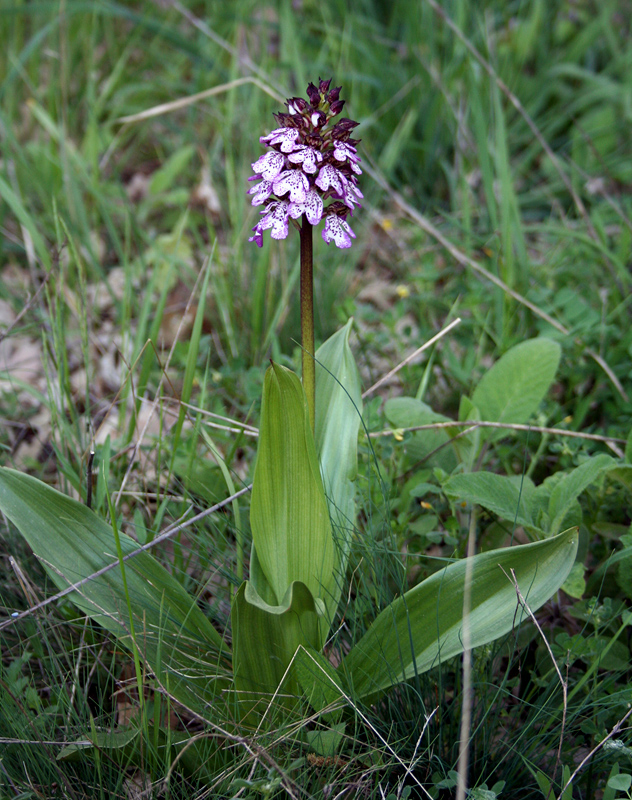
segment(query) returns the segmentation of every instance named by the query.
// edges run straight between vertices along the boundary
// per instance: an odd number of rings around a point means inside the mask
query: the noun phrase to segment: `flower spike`
[[[322,237],[327,244],[333,241],[338,248],[349,248],[355,235],[346,220],[363,197],[358,185],[358,176],[362,174],[356,147],[359,141],[351,138],[351,133],[358,123],[346,118],[332,122],[342,111],[345,101],[340,99],[341,87],[330,88],[333,81],[320,79],[318,84],[310,83],[307,88],[308,101],[299,97],[288,98],[286,111],[274,114],[278,126],[259,140],[270,149],[251,164],[255,175],[249,179],[258,183],[248,190],[253,206],[266,205],[250,239],[260,247],[263,243],[263,231],[270,230],[271,238],[280,239],[288,236],[289,220],[294,222],[302,217],[312,226],[325,222]]]

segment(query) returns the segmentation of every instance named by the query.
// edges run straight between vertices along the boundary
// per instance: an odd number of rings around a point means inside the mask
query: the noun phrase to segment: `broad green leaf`
[[[310,751],[322,756],[333,756],[339,749],[344,739],[346,724],[343,722],[332,725],[330,729],[324,729],[308,730],[304,732],[307,744]]]
[[[446,446],[450,441],[450,436],[445,429],[430,429],[414,433],[406,442],[405,447],[410,458],[415,461],[423,461],[425,466],[437,466],[449,473],[453,471],[457,464],[454,446]],[[406,428],[429,424],[436,422],[450,422],[449,418],[433,411],[431,407],[416,398],[408,397],[401,397],[388,400],[385,405],[385,414],[389,422],[396,428]],[[435,455],[431,455],[435,450],[439,451]],[[454,429],[456,434],[460,429]]]
[[[632,784],[632,775],[623,773],[610,777],[607,786],[618,791],[628,792]]]
[[[632,464],[632,428],[628,435],[628,436],[625,448],[625,460],[628,464]]]
[[[617,461],[605,454],[599,454],[592,457],[559,480],[551,494],[549,502],[549,516],[551,520],[551,534],[557,533],[567,513],[573,504],[584,490],[598,479],[601,475],[617,466]]]
[[[465,625],[467,629],[470,648],[481,646],[506,634],[525,617],[526,612],[518,607],[515,588],[510,577],[513,570],[522,593],[532,610],[536,610],[558,590],[570,572],[577,552],[578,536],[575,528],[552,538],[530,544],[491,551],[458,561],[437,572],[396,600],[380,613],[367,632],[344,660],[340,668],[356,695],[366,697],[378,694],[397,683],[414,677],[463,652]],[[470,613],[463,620],[465,581],[469,581]]]
[[[472,396],[472,401],[479,410],[482,420],[497,422],[516,423],[525,423],[538,408],[553,381],[559,364],[561,349],[558,343],[542,337],[525,341],[515,346],[505,353],[484,375],[476,387]],[[502,437],[504,432],[485,428],[481,433],[483,439],[493,439]]]
[[[349,344],[349,338],[353,321],[351,318],[346,326],[329,338],[316,352],[315,442],[336,545],[336,573],[339,577],[328,605],[333,613],[338,602],[342,585],[340,578],[344,577],[352,533],[355,525],[355,481],[357,470],[357,454],[358,434],[362,411],[361,387],[359,374]]]
[[[286,699],[288,694],[295,696],[299,694],[299,684],[292,670],[287,671],[299,645],[319,648],[319,620],[325,611],[323,602],[315,599],[307,586],[300,582],[293,582],[288,588],[281,604],[272,607],[260,597],[251,582],[244,582],[240,587],[233,601],[231,612],[233,639],[233,666],[236,690],[241,712],[244,716],[254,709],[258,715],[263,712],[283,681],[282,698]]]
[[[610,479],[619,480],[628,490],[632,490],[632,464],[624,463],[614,467],[607,471]]]
[[[535,488],[532,481],[527,477],[517,476],[507,477],[487,472],[452,475],[443,486],[444,491],[451,500],[462,500],[480,505],[506,520],[528,528],[536,527],[531,510],[531,497]]]
[[[290,585],[296,581],[304,582],[315,598],[328,599],[335,585],[334,566],[334,547],[329,516],[303,389],[298,377],[289,370],[274,364],[266,371],[256,466],[254,474],[250,517],[253,540],[260,569],[274,593],[275,605],[280,605]],[[322,637],[326,635],[326,625],[322,623]]]
[[[146,551],[124,562],[138,648],[141,656],[169,693],[184,704],[203,714],[226,682],[218,678],[228,678],[227,663],[222,670],[218,665],[221,651],[227,649],[222,639],[185,589]],[[0,468],[0,509],[17,527],[60,591],[117,561],[115,540],[110,526],[83,505],[30,476],[5,468]],[[69,594],[69,599],[81,610],[117,637],[126,648],[134,649],[129,632],[129,618],[120,565],[118,565]],[[121,547],[125,556],[139,546],[129,537],[120,532]]]
[[[295,673],[303,694],[314,710],[322,713],[327,708],[339,703],[344,698],[342,685],[343,677],[324,656],[312,648],[302,646],[297,650],[294,666]],[[337,718],[341,711],[324,713],[325,718]]]
[[[562,586],[563,591],[570,597],[577,599],[581,599],[586,589],[586,582],[584,576],[585,569],[582,563],[575,563],[572,568],[567,578]]]

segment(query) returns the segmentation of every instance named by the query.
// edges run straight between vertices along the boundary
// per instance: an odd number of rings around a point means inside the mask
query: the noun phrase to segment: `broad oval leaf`
[[[331,597],[327,602],[331,615],[335,611],[340,595],[351,539],[355,524],[355,481],[357,470],[358,433],[362,414],[361,383],[356,364],[348,342],[354,320],[350,319],[346,325],[327,340],[316,352],[315,440],[336,546],[336,573],[339,579]]]
[[[531,506],[531,499],[535,489],[533,482],[526,476],[515,476],[509,477],[487,472],[478,472],[453,475],[443,485],[444,492],[452,500],[462,500],[480,505],[508,521],[527,527],[536,527]]]
[[[0,509],[17,527],[60,591],[111,564],[116,565],[103,574],[90,580],[69,595],[69,599],[82,611],[116,636],[126,648],[134,648],[129,631],[129,614],[114,536],[110,527],[85,506],[32,477],[7,468],[0,468]],[[141,552],[124,562],[138,648],[141,656],[173,697],[203,715],[230,676],[229,662],[220,667],[220,654],[227,646],[186,590],[148,552]],[[138,544],[121,532],[120,541],[124,556],[137,549]]]
[[[274,594],[276,605],[280,604],[290,585],[296,581],[304,582],[314,597],[328,598],[335,583],[334,568],[334,548],[328,511],[303,389],[298,377],[286,368],[274,364],[266,371],[256,465],[254,473],[250,516],[253,540],[259,568]],[[323,637],[327,634],[323,625]]]
[[[497,422],[518,423],[525,423],[536,410],[546,394],[555,377],[561,354],[561,349],[558,342],[542,337],[522,342],[509,350],[486,372],[476,387],[472,396],[472,401],[479,410],[482,420]],[[480,433],[483,438],[492,439],[501,437],[504,432],[486,429]]]
[[[288,669],[300,645],[318,648],[320,620],[324,612],[324,604],[312,595],[308,587],[303,582],[293,582],[288,588],[281,604],[272,606],[264,601],[250,582],[243,582],[232,603],[231,614],[233,638],[233,662],[235,686],[242,717],[253,711],[258,715],[263,712],[283,682],[281,702],[292,703],[299,692],[299,684],[293,671]]]
[[[606,454],[602,453],[588,459],[583,463],[561,478],[551,493],[549,503],[549,516],[551,520],[551,533],[557,533],[568,511],[579,496],[594,482],[603,474],[617,467],[617,462],[611,457]]]
[[[470,648],[483,645],[506,634],[525,617],[526,612],[518,607],[515,588],[510,578],[513,569],[522,594],[533,612],[545,603],[561,586],[570,572],[577,552],[578,536],[576,529],[571,529],[555,537],[535,543],[491,551],[458,561],[439,571],[397,599],[379,614],[367,632],[345,658],[340,668],[356,696],[367,697],[377,695],[397,683],[414,677],[463,652],[465,625]],[[464,620],[464,598],[466,583],[469,583],[470,611]]]

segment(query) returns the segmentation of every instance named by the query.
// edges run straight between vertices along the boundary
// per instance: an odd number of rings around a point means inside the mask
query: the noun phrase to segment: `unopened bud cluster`
[[[248,180],[259,182],[249,190],[253,206],[265,205],[250,241],[262,247],[263,231],[270,229],[272,238],[281,239],[287,237],[289,219],[297,220],[304,214],[310,224],[317,225],[324,219],[322,237],[326,243],[334,242],[339,248],[349,248],[355,235],[346,220],[363,197],[357,185],[357,176],[361,174],[356,146],[358,141],[351,138],[351,133],[358,123],[344,117],[332,125],[332,121],[342,110],[344,103],[339,97],[341,87],[330,89],[331,79],[327,81],[320,80],[318,88],[311,82],[307,89],[308,101],[302,98],[291,98],[286,103],[288,111],[274,114],[279,126],[259,141],[271,148],[252,165],[255,175]]]

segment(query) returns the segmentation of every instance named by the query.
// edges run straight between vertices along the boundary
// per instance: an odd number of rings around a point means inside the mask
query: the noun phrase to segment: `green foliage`
[[[221,674],[226,674],[224,642],[192,598],[175,579],[148,552],[137,552],[138,545],[123,533],[119,534],[123,557],[135,552],[132,559],[117,564],[116,557],[117,547],[111,527],[84,506],[31,477],[6,468],[0,468],[0,508],[21,532],[46,569],[53,582],[62,591],[79,582],[86,581],[69,594],[69,598],[78,608],[116,636],[125,647],[140,654],[156,675],[160,683],[176,698],[203,715],[222,687]],[[131,636],[130,624],[135,627],[136,637]],[[133,618],[129,619],[128,608],[132,608]]]
[[[515,346],[505,353],[481,379],[472,395],[472,403],[480,414],[480,419],[494,422],[525,423],[538,409],[556,375],[561,355],[561,349],[558,343],[544,338],[539,338],[523,342]],[[502,437],[502,432],[489,429],[481,434],[485,439]]]
[[[470,647],[478,647],[504,635],[524,618],[522,611],[516,611],[516,588],[513,582],[513,575],[530,608],[535,611],[555,593],[570,571],[577,551],[577,531],[572,529],[558,537],[538,543],[484,553],[450,565],[431,576],[383,610],[342,663],[353,690],[360,696],[374,695],[406,679],[410,680],[462,652],[466,640]]]

